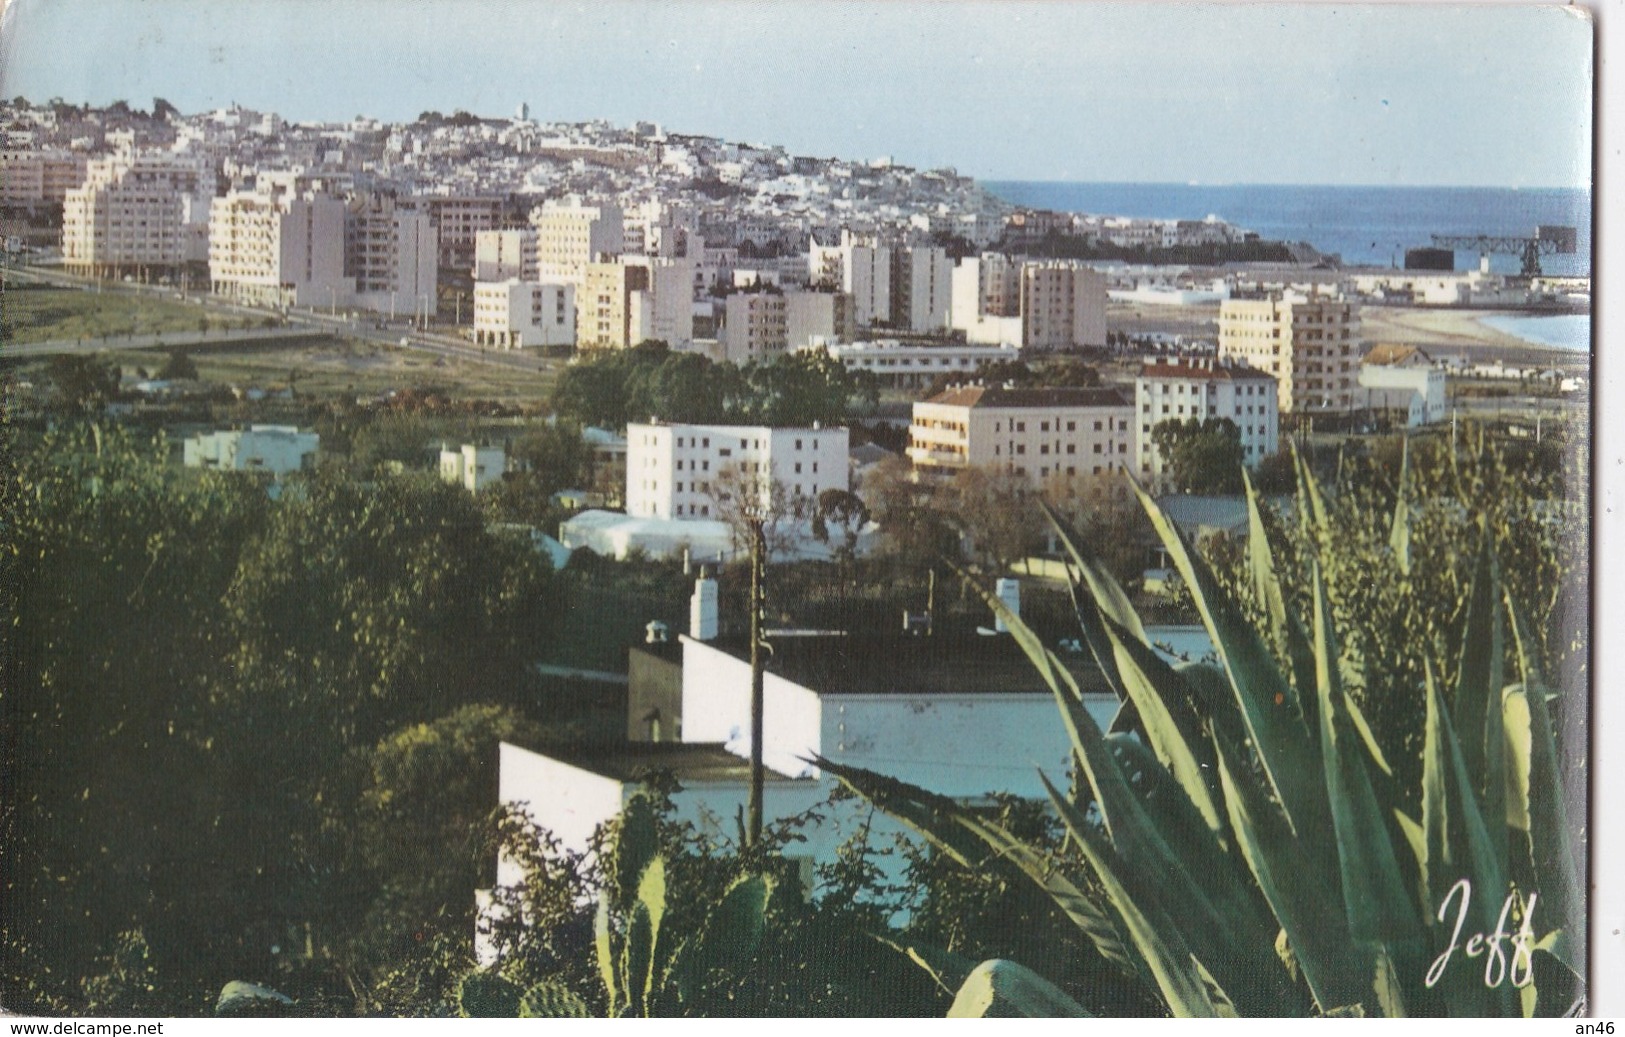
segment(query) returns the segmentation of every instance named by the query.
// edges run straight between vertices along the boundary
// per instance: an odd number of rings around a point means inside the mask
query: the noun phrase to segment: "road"
[[[17,356],[75,352],[106,348],[132,349],[173,347],[188,344],[188,335],[201,342],[238,344],[260,339],[288,338],[292,334],[337,336],[399,348],[405,348],[447,358],[530,372],[545,371],[561,363],[523,354],[474,346],[454,334],[412,328],[409,320],[388,321],[373,313],[323,313],[318,309],[295,310],[248,306],[206,293],[187,292],[171,287],[89,279],[41,266],[6,265],[5,278],[101,293],[190,302],[205,313],[262,320],[270,316],[283,322],[279,328],[245,329],[241,335],[232,332],[190,333],[178,332],[128,338],[27,344],[7,347],[7,352]]]

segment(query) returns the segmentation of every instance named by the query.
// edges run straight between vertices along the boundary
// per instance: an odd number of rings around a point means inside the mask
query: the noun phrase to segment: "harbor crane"
[[[1541,256],[1555,254],[1574,254],[1577,250],[1577,230],[1572,226],[1539,225],[1532,237],[1489,235],[1432,235],[1433,244],[1438,247],[1479,252],[1481,259],[1481,269],[1488,270],[1488,257],[1492,254],[1518,255],[1522,257],[1522,277],[1531,278],[1541,276]]]

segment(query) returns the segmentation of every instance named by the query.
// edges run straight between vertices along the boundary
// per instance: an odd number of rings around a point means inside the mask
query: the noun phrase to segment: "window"
[[[1093,424],[1093,430],[1098,432],[1103,430],[1103,425],[1102,421],[1096,420]]]
[[[1015,447],[1017,455],[1025,455],[1025,444],[1019,444]]]
[[[1102,451],[1102,445],[1098,442],[1093,444],[1092,452],[1099,455]]]
[[[1047,421],[1045,421],[1040,423],[1040,431],[1046,433],[1050,431],[1050,423]]]
[[[1018,432],[1025,432],[1025,422],[1016,422],[1015,425],[1015,430]]]
[[[1076,432],[1076,421],[1068,421],[1066,424],[1066,431],[1071,432]]]
[[[1068,443],[1066,446],[1066,454],[1076,454],[1076,443]]]
[[[795,439],[795,450],[799,451],[803,449],[803,440],[799,439]]]
[[[794,474],[802,474],[802,462],[796,462],[794,466]]]

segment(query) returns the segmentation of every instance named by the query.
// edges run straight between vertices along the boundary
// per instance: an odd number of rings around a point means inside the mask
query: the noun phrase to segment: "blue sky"
[[[923,168],[950,165],[979,178],[1113,181],[1536,186],[1579,186],[1589,182],[1591,26],[1569,9],[1473,5],[1212,5],[839,0],[563,3],[522,0],[11,0],[0,43],[0,95],[103,104],[122,97],[143,108],[160,95],[188,112],[237,103],[298,119],[409,118],[426,109],[506,116],[523,100],[539,119],[651,119],[677,130],[785,145],[799,154],[894,159]]]

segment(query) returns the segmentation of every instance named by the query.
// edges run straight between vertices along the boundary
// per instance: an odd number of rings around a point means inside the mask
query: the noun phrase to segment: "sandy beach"
[[[1590,357],[1583,353],[1534,344],[1481,323],[1481,317],[1510,314],[1514,311],[1470,310],[1368,305],[1361,309],[1361,337],[1368,347],[1386,343],[1416,345],[1436,357],[1463,356],[1473,361],[1498,358],[1513,364],[1537,363],[1558,366],[1587,366]],[[1208,339],[1216,339],[1218,306],[1170,306],[1112,303],[1108,310],[1108,327],[1129,334],[1177,334]]]

